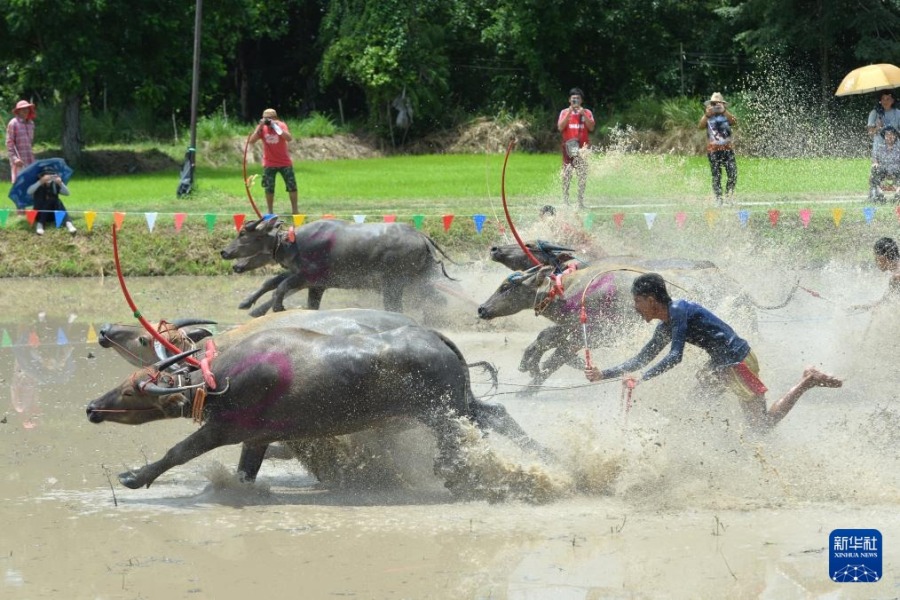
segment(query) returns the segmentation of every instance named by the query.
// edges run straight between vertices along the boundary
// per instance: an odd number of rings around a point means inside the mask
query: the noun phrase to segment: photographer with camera
[[[710,164],[712,179],[712,186],[718,206],[723,204],[721,180],[721,171],[724,166],[727,177],[726,194],[732,200],[736,185],[737,169],[733,147],[733,135],[732,128],[736,123],[736,118],[727,109],[727,103],[721,93],[715,92],[705,104],[705,111],[699,122],[699,127],[707,131],[707,154]]]
[[[252,144],[261,139],[263,143],[263,175],[262,184],[265,193],[268,214],[274,214],[275,175],[280,172],[290,198],[292,214],[298,214],[298,202],[297,185],[291,157],[289,152],[288,143],[293,139],[287,126],[283,121],[278,120],[276,110],[267,107],[263,112],[257,128],[247,142]]]
[[[63,221],[68,232],[74,235],[77,231],[60,197],[62,195],[68,196],[70,192],[60,176],[52,166],[46,166],[41,169],[40,175],[36,182],[27,188],[27,194],[33,198],[33,205],[37,213],[35,221],[35,234],[44,236],[44,224],[56,223],[56,211],[64,211]]]
[[[584,194],[586,186],[587,172],[587,162],[583,154],[583,149],[589,145],[589,133],[594,131],[596,125],[592,112],[582,106],[584,94],[580,88],[574,88],[569,91],[569,106],[561,111],[558,118],[557,127],[562,135],[562,157],[563,161],[562,174],[563,196],[565,204],[569,205],[569,191],[573,169],[578,175],[578,208],[584,208]]]

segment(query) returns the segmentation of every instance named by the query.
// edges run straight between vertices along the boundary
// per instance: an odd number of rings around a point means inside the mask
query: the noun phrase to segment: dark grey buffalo
[[[554,266],[563,265],[572,260],[578,260],[574,249],[565,247],[555,243],[539,240],[535,240],[524,243],[529,251],[541,264]],[[499,263],[514,271],[524,271],[536,265],[518,244],[493,245],[490,249],[490,259]]]
[[[254,481],[269,443],[348,434],[400,419],[413,419],[429,427],[437,437],[439,452],[435,470],[446,476],[451,491],[465,479],[455,471],[463,432],[461,419],[468,419],[481,427],[494,429],[528,450],[541,449],[501,407],[476,400],[471,390],[468,369],[458,348],[442,334],[420,327],[403,327],[380,333],[344,335],[324,335],[299,328],[260,331],[235,344],[214,359],[211,370],[217,384],[215,390],[208,389],[200,372],[181,363],[186,352],[132,374],[123,383],[87,405],[87,417],[94,423],[108,421],[136,425],[167,418],[190,417],[198,408],[199,389],[207,393],[202,410],[202,427],[169,450],[162,459],[118,476],[121,483],[131,489],[148,486],[166,471],[223,445],[243,443],[238,472],[245,481]]]
[[[286,327],[301,327],[317,333],[347,335],[355,333],[376,333],[400,327],[418,325],[413,319],[399,313],[376,310],[351,308],[318,311],[298,309],[265,315],[211,337],[220,353],[255,332]],[[138,325],[104,324],[98,333],[98,343],[105,348],[112,348],[130,363],[136,366],[150,365],[169,355],[148,332]],[[164,338],[182,351],[194,349],[199,341],[212,335],[211,331],[205,326],[214,322],[200,319],[184,319],[166,323],[160,323],[157,328]]]
[[[333,288],[378,290],[383,294],[385,310],[400,312],[403,308],[402,298],[407,289],[417,294],[424,309],[430,311],[444,303],[444,298],[434,289],[434,280],[442,276],[449,278],[438,255],[449,258],[430,238],[406,224],[392,223],[351,223],[335,220],[319,220],[289,231],[282,230],[283,223],[274,217],[245,223],[237,237],[220,254],[227,260],[236,260],[234,270],[239,272],[273,263],[281,265],[286,271],[267,280],[259,289],[241,302],[239,308],[250,308],[266,293],[274,290],[271,305],[272,311],[282,311],[284,298],[290,292],[308,288],[308,308],[318,309],[326,289]],[[250,312],[254,317],[264,314],[270,305],[264,305]]]
[[[712,308],[722,307],[728,311],[728,317],[751,328],[755,327],[755,308],[770,309],[782,308],[789,302],[797,288],[796,283],[785,301],[769,306],[759,305],[710,262],[675,258],[669,259],[638,259],[634,257],[609,257],[595,261],[591,265],[563,274],[558,281],[551,280],[555,267],[541,266],[510,274],[495,292],[478,309],[478,317],[489,320],[532,309],[538,314],[551,320],[554,325],[540,332],[536,340],[526,348],[518,369],[531,375],[531,386],[539,386],[553,373],[565,364],[582,369],[584,364],[578,355],[586,346],[593,348],[613,345],[624,327],[640,320],[633,308],[630,287],[634,278],[642,272],[660,272],[672,285],[672,292],[693,298]],[[587,341],[581,321],[582,304],[586,315]],[[542,363],[543,355],[552,351],[551,355]]]

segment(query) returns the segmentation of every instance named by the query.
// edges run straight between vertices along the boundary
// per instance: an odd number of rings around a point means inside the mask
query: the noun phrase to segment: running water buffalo
[[[578,260],[575,254],[575,250],[550,242],[537,240],[524,243],[529,251],[541,264],[554,266],[561,265],[573,260]],[[495,245],[490,248],[490,256],[492,260],[501,264],[514,271],[523,271],[527,270],[535,265],[518,244]]]
[[[471,391],[468,369],[460,351],[450,340],[433,330],[408,326],[380,333],[325,335],[297,327],[256,332],[226,350],[212,361],[211,370],[217,389],[208,389],[202,374],[181,361],[192,352],[183,353],[131,374],[125,381],[88,405],[86,414],[92,423],[107,421],[136,425],[167,418],[202,416],[202,427],[171,448],[162,459],[118,476],[121,483],[131,489],[147,486],[168,470],[223,445],[243,443],[237,472],[246,481],[254,481],[269,443],[348,434],[398,419],[413,419],[429,427],[437,437],[439,452],[435,472],[446,476],[451,490],[466,478],[457,476],[459,446],[462,435],[460,417],[507,436],[524,449],[540,451],[540,446],[528,437],[502,406],[480,402]]]
[[[228,331],[217,334],[212,338],[220,353],[254,332],[287,327],[301,327],[317,333],[347,335],[355,333],[374,333],[417,324],[413,319],[399,313],[376,310],[351,308],[319,311],[297,309],[261,316]],[[104,324],[98,334],[98,343],[105,348],[112,348],[131,364],[138,366],[146,366],[168,357],[168,352],[140,326],[113,324]],[[164,338],[182,351],[194,349],[197,342],[213,334],[210,330],[202,326],[214,322],[197,319],[189,320],[185,319],[166,323],[161,322],[157,328]]]
[[[681,259],[637,259],[633,257],[609,257],[577,270],[568,271],[553,281],[554,266],[541,266],[510,274],[495,292],[478,309],[479,317],[486,320],[511,315],[529,309],[553,321],[554,325],[540,332],[536,340],[526,348],[518,369],[533,376],[530,385],[539,386],[553,373],[565,364],[583,368],[578,352],[588,346],[593,348],[614,343],[623,326],[640,322],[633,308],[630,292],[631,281],[641,272],[658,271],[678,289],[689,294],[708,306],[715,307],[724,302],[729,304],[728,311],[735,319],[747,321],[751,329],[755,323],[755,308],[776,309],[785,306],[798,288],[796,283],[784,302],[771,306],[761,306],[735,285],[710,262]],[[581,321],[582,298],[586,315],[587,341]],[[543,355],[552,350],[552,354],[542,363]]]
[[[442,274],[450,280],[437,254],[450,259],[429,237],[404,224],[394,223],[349,223],[332,219],[316,221],[288,231],[281,231],[283,223],[277,217],[245,223],[237,237],[220,253],[225,260],[237,260],[234,269],[239,272],[274,262],[288,270],[268,280],[255,292],[240,303],[239,308],[249,308],[265,293],[274,290],[271,306],[273,311],[282,311],[285,294],[308,288],[308,308],[317,309],[327,288],[374,289],[382,292],[386,311],[402,311],[402,298],[405,290],[414,291],[422,297],[422,305],[427,311],[443,303],[443,298],[434,288],[433,280]],[[250,312],[254,317],[265,313],[269,307],[265,305]]]

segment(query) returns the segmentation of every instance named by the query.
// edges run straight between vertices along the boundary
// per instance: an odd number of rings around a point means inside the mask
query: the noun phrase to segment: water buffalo
[[[550,242],[537,240],[524,243],[528,249],[537,260],[546,265],[558,266],[577,259],[574,249],[566,247]],[[493,245],[490,249],[491,260],[499,263],[514,271],[523,271],[527,270],[535,265],[518,244]]]
[[[296,327],[256,332],[223,352],[212,363],[212,374],[218,384],[216,390],[208,390],[200,373],[180,362],[190,353],[180,354],[130,375],[123,383],[91,402],[85,411],[93,424],[108,421],[136,425],[162,419],[202,415],[202,426],[168,451],[162,459],[119,475],[120,483],[132,489],[148,486],[165,472],[222,445],[243,443],[237,472],[245,481],[254,481],[270,442],[334,436],[363,430],[397,419],[413,419],[429,427],[437,437],[439,452],[435,472],[447,476],[450,489],[466,480],[456,474],[462,419],[469,419],[479,427],[494,429],[528,450],[541,451],[540,446],[528,437],[502,406],[480,402],[472,393],[467,366],[458,348],[442,334],[421,327],[409,326],[378,333],[343,335],[325,335]]]
[[[637,259],[633,257],[609,257],[563,275],[555,293],[552,266],[541,266],[510,274],[491,297],[478,308],[478,316],[483,319],[493,319],[531,309],[554,322],[552,326],[540,332],[536,340],[526,348],[519,369],[532,375],[531,386],[538,386],[564,364],[583,368],[577,352],[586,346],[581,320],[581,299],[585,298],[588,344],[591,348],[614,343],[623,326],[640,321],[632,307],[630,284],[640,272],[659,271],[679,289],[707,306],[727,308],[729,317],[745,323],[752,329],[755,325],[755,308],[776,309],[787,305],[797,288],[796,283],[785,301],[771,306],[759,305],[708,261],[694,261],[686,259]],[[543,356],[552,350],[552,354],[541,364]]]
[[[277,217],[245,223],[237,237],[220,253],[225,260],[240,260],[234,268],[241,271],[258,267],[273,261],[288,270],[268,280],[255,292],[241,302],[239,308],[249,308],[265,293],[274,290],[271,306],[273,311],[282,311],[284,298],[289,291],[308,289],[308,308],[318,309],[325,290],[329,288],[372,289],[382,291],[385,310],[402,311],[402,296],[407,289],[417,292],[423,299],[422,305],[427,311],[443,304],[443,297],[434,289],[432,281],[442,274],[449,279],[437,254],[450,259],[430,238],[406,224],[392,223],[358,224],[329,219],[312,222],[291,231],[281,231],[283,223]],[[254,317],[264,314],[269,306],[263,306],[251,312]]]
[[[412,326],[418,324],[412,319],[399,313],[367,309],[340,309],[316,311],[301,308],[262,316],[212,337],[218,350],[223,351],[251,334],[261,330],[288,327],[300,327],[322,334],[374,333],[405,326]],[[168,355],[163,348],[140,326],[113,324],[104,324],[98,333],[98,343],[105,348],[112,348],[131,364],[141,366],[152,364]],[[196,342],[211,335],[211,331],[202,326],[213,321],[195,320],[174,321],[170,324],[161,323],[158,329],[167,340],[183,351],[195,348]]]

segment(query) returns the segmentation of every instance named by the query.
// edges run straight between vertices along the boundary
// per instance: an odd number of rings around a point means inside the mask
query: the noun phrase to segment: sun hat
[[[277,118],[277,114],[276,110],[271,108],[268,108],[263,111],[263,118]]]
[[[726,106],[729,104],[724,100],[723,96],[720,92],[716,92],[711,95],[709,100],[704,103],[707,107],[708,106],[713,103],[720,103]]]
[[[33,120],[36,116],[35,105],[25,100],[18,101],[13,110],[14,114],[17,111],[24,109],[29,109],[29,111],[25,118],[28,120]]]

